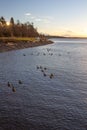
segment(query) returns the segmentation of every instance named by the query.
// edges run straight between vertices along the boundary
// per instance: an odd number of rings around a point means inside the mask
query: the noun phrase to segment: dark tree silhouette
[[[8,27],[6,24],[5,18],[2,16],[0,19],[0,37],[4,36],[7,37],[11,36],[11,37],[15,36],[16,37],[35,37],[39,36],[39,33],[38,33],[36,28],[35,28],[33,23],[28,22],[24,23],[21,23],[18,19],[16,23],[15,24],[14,19],[12,16],[10,20],[10,24]]]
[[[14,19],[15,18],[11,17],[10,22],[10,29],[11,37],[15,36],[14,35]]]
[[[3,24],[1,25],[6,25],[6,22],[4,17],[2,16],[1,15],[0,22]]]
[[[14,19],[15,18],[11,17],[10,22],[11,25],[14,25]]]

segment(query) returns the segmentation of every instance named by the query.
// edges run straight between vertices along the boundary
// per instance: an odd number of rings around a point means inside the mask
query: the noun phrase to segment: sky
[[[15,21],[20,20],[20,22],[24,22],[22,23],[29,21],[29,22],[33,22],[35,27],[37,27],[38,31],[38,32],[51,35],[74,36],[87,37],[87,0],[0,0],[0,17],[2,16],[7,20],[5,21],[9,21],[11,17],[13,17]]]

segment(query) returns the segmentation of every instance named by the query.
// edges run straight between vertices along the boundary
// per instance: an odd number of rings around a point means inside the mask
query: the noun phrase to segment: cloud
[[[39,18],[37,18],[36,17],[35,21],[39,22],[43,20]]]
[[[32,16],[32,17],[29,18],[34,19],[36,18]]]
[[[50,20],[48,19],[43,19],[43,22],[46,23],[50,23]]]
[[[30,13],[25,13],[25,16],[28,16],[26,17],[31,16],[29,17],[32,21],[33,20],[37,22],[41,22],[45,24],[47,24],[51,22],[51,18],[53,18],[48,16],[49,17],[45,16],[47,17],[43,17],[35,16]]]
[[[45,18],[49,20],[54,20],[54,17],[50,16],[46,16]]]
[[[66,36],[74,36],[75,34],[73,31],[69,30],[65,30],[64,32],[63,30],[63,35]]]
[[[24,15],[29,16],[31,15],[31,13],[27,13]]]
[[[36,18],[35,21],[38,22],[42,22],[48,24],[46,23],[50,23],[50,20],[49,19],[41,18]]]

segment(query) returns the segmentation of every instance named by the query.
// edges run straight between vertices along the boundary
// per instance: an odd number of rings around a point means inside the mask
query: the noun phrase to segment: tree
[[[2,25],[6,25],[6,22],[4,17],[2,16],[1,15],[0,21]]]
[[[8,37],[9,36],[14,37],[12,36],[21,37],[35,37],[39,36],[39,35],[36,28],[35,28],[33,23],[28,22],[24,23],[21,23],[18,19],[16,23],[14,23],[14,19],[12,16],[10,19],[10,25],[7,25],[4,17],[2,16],[0,19],[0,36],[4,36]]]
[[[15,36],[14,35],[14,24],[15,26],[14,22],[14,18],[12,17],[11,16],[10,23],[10,27],[11,37]]]
[[[15,18],[11,17],[10,22],[11,25],[14,25],[14,19]]]
[[[17,25],[20,26],[20,24],[21,24],[19,20],[17,20]]]

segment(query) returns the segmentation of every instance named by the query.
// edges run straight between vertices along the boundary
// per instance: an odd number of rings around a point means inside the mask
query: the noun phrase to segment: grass
[[[5,42],[12,42],[25,41],[25,42],[29,41],[33,42],[37,39],[34,37],[0,37],[0,41]]]

